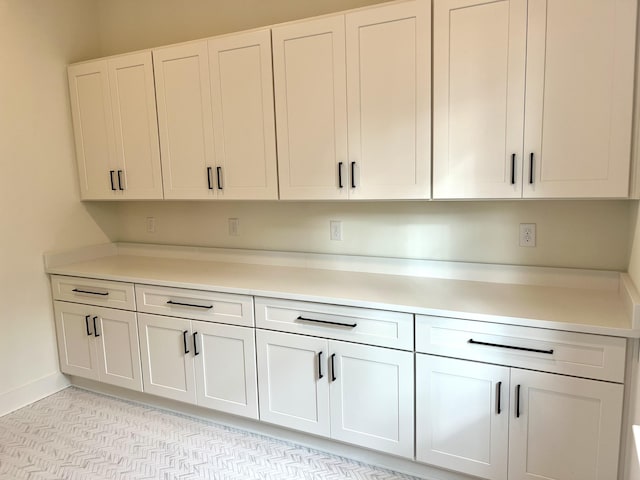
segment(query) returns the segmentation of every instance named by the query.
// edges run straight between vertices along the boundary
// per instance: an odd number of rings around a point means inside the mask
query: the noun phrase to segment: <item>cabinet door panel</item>
[[[256,337],[259,375],[258,382],[260,401],[260,419],[269,422],[319,435],[328,437],[330,433],[329,414],[329,396],[327,379],[326,362],[328,351],[328,342],[322,339],[262,330],[256,330]],[[323,361],[319,366],[319,356]],[[322,379],[318,374],[323,371]]]
[[[369,9],[346,15],[347,86],[349,134],[349,162],[356,162],[356,188],[350,191],[350,198],[370,199],[428,198],[430,194],[430,71],[430,2],[421,0],[412,2]]]
[[[56,301],[54,306],[58,347],[61,371],[65,373],[91,379],[98,380],[99,376],[96,353],[93,338],[92,318],[87,325],[86,316],[92,314],[89,306]]]
[[[628,0],[529,0],[529,38],[527,46],[527,86],[525,136],[525,155],[534,154],[533,183],[528,182],[530,165],[527,161],[524,194],[528,197],[626,197],[628,193],[634,66],[636,2]]]
[[[526,4],[524,0],[475,1],[471,0],[448,0],[435,2],[434,17],[434,187],[434,198],[513,198],[521,196],[522,135],[524,112],[524,90],[526,27]],[[512,180],[512,164],[515,153],[515,162]]]
[[[195,358],[195,367],[197,386],[197,399],[198,405],[257,419],[258,414],[257,386],[254,329],[203,322],[193,322],[194,340],[199,353]]]
[[[551,480],[608,480],[617,478],[618,457],[620,437],[623,385],[516,369],[512,369],[511,376],[512,391],[520,386],[519,405],[518,409],[518,396],[514,394],[511,404],[509,463],[509,478],[516,480],[531,480],[543,478]]]
[[[162,199],[162,179],[160,167],[160,158],[156,106],[152,60],[150,51],[113,58],[108,61],[109,78],[115,131],[117,170],[122,170],[120,186],[124,189],[117,192],[125,198],[148,199]]]
[[[330,354],[335,356],[332,363],[335,370],[329,373],[337,379],[331,383],[331,434],[332,438],[412,459],[414,453],[413,353],[335,341],[330,341]]]
[[[346,165],[347,159],[347,125],[344,16],[340,15],[275,28],[272,30],[273,40],[273,56],[276,115],[278,125],[277,134],[280,194],[281,199],[309,199],[346,198],[348,193]],[[338,170],[339,162],[343,162],[343,188],[339,188]]]
[[[278,199],[277,179],[271,50],[271,39],[269,29],[256,32],[224,37],[210,40],[208,44],[209,52],[217,167],[220,167],[220,185],[216,185],[219,197],[227,199]]]
[[[145,392],[185,402],[196,403],[195,383],[193,359],[193,345],[191,341],[191,329],[189,320],[145,314],[138,314],[144,385]],[[185,354],[184,337],[186,331],[188,353]]]
[[[509,424],[509,368],[461,360],[418,354],[416,359],[416,457],[418,461],[477,476],[497,480],[506,480]],[[500,411],[498,414],[498,382],[500,382]]]
[[[207,168],[215,169],[215,162],[208,54],[206,41],[153,50],[153,54],[161,151],[162,155],[162,169],[165,198],[181,199],[212,198],[215,194],[215,189],[210,189],[207,179]]]

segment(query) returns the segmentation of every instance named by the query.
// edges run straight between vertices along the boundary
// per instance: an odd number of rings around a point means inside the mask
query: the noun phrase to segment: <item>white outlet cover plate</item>
[[[536,247],[536,223],[524,223],[520,225],[519,245],[522,247]]]

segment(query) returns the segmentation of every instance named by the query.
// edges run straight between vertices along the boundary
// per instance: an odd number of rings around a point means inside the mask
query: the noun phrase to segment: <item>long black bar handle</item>
[[[115,171],[114,170],[110,170],[109,175],[110,175],[110,179],[111,189],[112,191],[116,191],[116,189],[114,183],[114,175]]]
[[[93,316],[93,320],[94,336],[96,337],[100,337],[100,334],[98,334],[98,330],[96,324],[98,318],[97,316]]]
[[[534,154],[532,151],[530,154],[530,160],[529,179],[529,184],[533,184],[534,182]]]
[[[194,354],[195,357],[201,353],[197,350],[197,337],[198,333],[197,331],[193,333]]]
[[[322,367],[322,356],[323,352],[321,351],[319,352],[318,353],[318,379],[322,379],[323,378]]]
[[[355,175],[355,167],[356,163],[357,162],[353,161],[351,163],[351,188],[356,188]]]
[[[499,381],[496,386],[496,414],[501,414],[501,389],[502,383],[503,382]]]
[[[553,349],[546,350],[523,347],[508,345],[487,342],[477,341],[473,339],[469,339],[467,343],[477,345],[496,347],[515,350],[539,353],[553,355],[554,351]]]
[[[343,166],[344,162],[339,162],[338,165],[338,186],[341,190],[343,188],[342,173]]]
[[[516,418],[519,418],[520,416],[520,399],[521,385],[517,385],[516,388]]]
[[[296,320],[301,321],[308,322],[325,324],[330,325],[340,326],[349,328],[353,328],[357,327],[357,323],[349,324],[337,322],[322,320],[315,319],[311,319],[300,316],[298,316]]]
[[[212,167],[207,167],[207,180],[208,188],[209,190],[213,190],[212,179]]]
[[[516,166],[515,163],[516,159],[516,155],[514,152],[511,157],[511,184],[514,185],[515,185],[516,181],[515,174],[515,170]]]
[[[86,330],[87,336],[91,336],[92,334],[90,330],[89,324],[89,320],[91,316],[92,315],[87,315],[85,316],[85,320]]]
[[[72,291],[72,292],[79,293],[97,295],[104,296],[108,296],[109,294],[109,292],[97,292],[80,289],[74,288]]]
[[[172,305],[183,306],[190,307],[206,309],[212,309],[214,305],[201,305],[185,303],[177,302],[170,300],[165,303]]]
[[[217,168],[216,166],[216,172],[217,186],[218,190],[223,190],[222,179],[222,175],[221,177],[222,171],[222,167],[218,166]]]
[[[118,186],[119,190],[123,191],[124,189],[122,181],[122,178],[123,170],[118,170],[117,173],[118,182]]]
[[[191,352],[188,349],[187,342],[187,338],[188,330],[184,330],[186,331],[183,331],[183,339],[184,351],[185,355]]]
[[[335,357],[336,353],[332,354],[330,358],[331,360],[331,381],[334,382],[338,379],[336,378],[335,373]]]

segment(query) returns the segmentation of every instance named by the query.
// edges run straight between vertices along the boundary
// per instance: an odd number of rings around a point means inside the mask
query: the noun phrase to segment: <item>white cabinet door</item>
[[[115,177],[114,182],[117,188],[116,194],[128,199],[159,199],[163,198],[154,80],[151,52],[143,52],[134,54],[125,55],[108,60],[108,68],[115,135]]]
[[[511,370],[511,385],[512,389],[509,456],[509,480],[538,480],[542,478],[549,480],[609,480],[617,478],[623,392],[623,385],[516,369]]]
[[[418,461],[492,480],[506,480],[509,425],[509,368],[468,361],[420,354],[416,354],[416,457]]]
[[[409,2],[368,9],[346,15],[346,37],[349,163],[350,174],[354,176],[350,181],[350,199],[401,199],[430,198],[430,127],[431,12],[430,1],[417,0]]]
[[[525,172],[524,197],[626,197],[628,192],[634,64],[636,12],[637,2],[632,0],[528,0],[527,82],[525,132]]]
[[[273,90],[270,29],[259,31],[211,39],[208,43],[216,156],[215,185],[219,199],[278,199]]]
[[[252,418],[258,419],[258,405],[254,329],[250,328],[195,321],[192,323],[194,347],[197,400],[198,405]]]
[[[260,402],[260,420],[326,437],[330,435],[328,375],[327,369],[328,341],[323,339],[257,329],[256,336],[258,367],[258,383]]]
[[[208,53],[207,41],[203,41],[153,50],[154,67],[156,90],[164,191],[165,199],[206,199],[215,197],[215,161]]]
[[[272,30],[275,101],[276,109],[280,199],[331,199],[348,198],[347,147],[347,124],[344,14],[277,27]]]
[[[85,305],[56,301],[54,307],[60,367],[62,372],[91,379],[98,380],[99,376],[98,362],[93,340],[93,320],[89,306]]]
[[[434,21],[433,174],[433,195],[435,199],[458,198],[518,198],[522,192],[523,133],[527,13],[525,0],[441,0],[434,3]]]
[[[81,198],[87,200],[113,199],[116,191],[115,178],[115,137],[110,98],[108,68],[106,59],[92,62],[68,66],[71,108],[72,113]]]
[[[146,314],[138,314],[144,389],[145,392],[189,403],[196,403],[194,364],[193,357],[194,353],[190,320]]]
[[[382,348],[335,341],[330,341],[329,374],[331,381],[330,391],[331,409],[331,437],[335,439],[404,457],[413,458],[414,452],[414,375],[412,353]]]
[[[122,310],[98,308],[93,311],[98,316],[95,326],[94,337],[96,344],[98,366],[100,381],[142,392],[142,377],[136,313]]]

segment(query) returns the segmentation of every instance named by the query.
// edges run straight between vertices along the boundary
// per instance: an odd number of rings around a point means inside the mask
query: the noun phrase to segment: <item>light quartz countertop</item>
[[[640,337],[640,329],[633,327],[632,314],[636,306],[621,285],[619,289],[567,286],[552,286],[478,281],[338,270],[300,266],[267,265],[206,259],[171,258],[157,256],[119,254],[47,267],[47,273],[138,283],[317,302],[397,311],[411,313],[544,328],[636,338]]]

